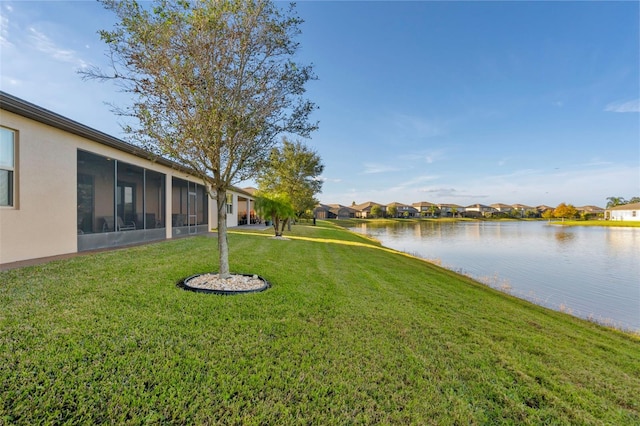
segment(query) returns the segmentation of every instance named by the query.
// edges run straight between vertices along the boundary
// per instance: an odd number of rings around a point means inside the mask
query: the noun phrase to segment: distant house
[[[411,204],[417,210],[419,215],[423,217],[429,217],[427,216],[433,217],[439,215],[440,210],[436,204],[424,201],[420,202]]]
[[[553,207],[545,205],[539,205],[534,208],[538,211],[538,212],[540,216],[544,213],[549,210],[553,211],[554,209]]]
[[[386,213],[386,206],[370,201],[364,203],[351,206],[351,208],[355,210],[355,218],[367,218],[371,217],[371,210],[373,206],[379,206],[384,214]]]
[[[314,210],[314,217],[318,219],[344,219],[355,218],[356,211],[352,208],[338,204],[319,204]]]
[[[539,216],[539,214],[535,207],[530,206],[521,204],[514,204],[510,206],[514,209],[513,210],[517,211],[520,217],[534,217]]]
[[[397,202],[394,202],[387,205],[386,209],[388,213],[391,207],[396,207],[396,212],[395,217],[397,218],[410,217],[414,217],[419,216],[419,211],[415,207]]]
[[[579,214],[583,217],[588,219],[589,218],[603,217],[605,210],[603,208],[591,205],[586,205],[588,206],[576,207],[576,208]]]
[[[465,207],[455,204],[437,204],[438,208],[440,209],[440,213],[442,217],[456,217],[460,215],[465,212]]]
[[[490,205],[490,207],[494,208],[496,212],[509,214],[514,208],[510,205],[505,204],[501,203],[495,203]]]
[[[487,216],[494,212],[495,210],[493,207],[481,204],[475,204],[465,207],[465,216],[468,217],[474,218]]]
[[[640,221],[640,203],[630,203],[632,204],[621,205],[606,209],[605,214],[605,219],[613,221]]]

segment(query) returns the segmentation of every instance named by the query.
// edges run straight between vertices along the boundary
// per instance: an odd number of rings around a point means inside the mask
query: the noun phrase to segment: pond
[[[564,227],[540,221],[450,222],[425,221],[378,224],[373,221],[351,228],[356,232],[364,233],[380,241],[383,245],[427,259],[444,267],[469,276],[490,286],[541,305],[622,329],[640,331],[640,228],[604,227]]]

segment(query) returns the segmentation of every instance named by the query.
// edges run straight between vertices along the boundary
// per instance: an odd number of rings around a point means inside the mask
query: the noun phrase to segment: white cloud
[[[342,179],[338,178],[329,178],[322,176],[320,176],[316,178],[317,181],[334,183],[338,183],[342,182]]]
[[[438,149],[434,150],[431,150],[412,153],[404,154],[398,156],[398,159],[402,161],[423,161],[428,164],[432,164],[445,158],[445,149]]]
[[[14,46],[9,40],[9,18],[3,13],[0,17],[0,46],[7,48]],[[11,12],[11,8],[7,8],[10,12]]]
[[[364,163],[364,169],[360,174],[372,174],[385,173],[397,171],[402,170],[402,169],[394,165],[387,165],[372,163]]]
[[[636,100],[624,101],[618,101],[610,103],[605,107],[605,111],[612,112],[617,112],[621,113],[630,112],[640,112],[640,99],[634,99]]]
[[[471,179],[468,175],[452,176],[430,176],[426,175],[407,179],[400,175],[371,184],[367,181],[359,181],[357,190],[346,191],[338,185],[333,186],[321,196],[324,203],[349,203],[355,199],[358,203],[370,200],[384,204],[394,201],[409,204],[421,201],[427,201],[435,203],[453,203],[465,206],[477,203],[487,204],[498,203],[512,204],[517,203],[534,206],[542,204],[555,206],[562,202],[570,203],[576,206],[589,205],[605,205],[607,197],[618,194],[639,194],[640,184],[637,164],[624,165],[603,161],[593,161],[588,163],[566,164],[560,169],[548,168],[515,170],[510,173],[478,175]]]
[[[36,49],[48,55],[54,59],[59,61],[73,64],[83,68],[90,66],[87,62],[78,57],[75,51],[58,47],[48,36],[34,28],[30,27],[29,29],[30,39]]]

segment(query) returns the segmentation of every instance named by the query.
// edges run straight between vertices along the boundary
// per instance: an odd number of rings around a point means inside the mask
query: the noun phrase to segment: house
[[[386,206],[386,211],[389,212],[393,206],[395,208],[396,212],[394,217],[398,218],[415,217],[419,215],[418,211],[415,207],[397,202],[393,202]]]
[[[513,204],[511,206],[514,211],[518,212],[518,216],[522,218],[527,217],[535,217],[539,215],[539,214],[535,207],[530,206],[521,204]]]
[[[494,212],[496,212],[494,208],[486,205],[480,204],[473,204],[465,207],[465,216],[473,218],[484,217],[488,216]]]
[[[351,206],[351,208],[355,210],[355,218],[366,218],[371,217],[371,211],[372,207],[377,206],[381,208],[383,216],[386,212],[386,206],[370,201],[364,203]]]
[[[315,218],[320,219],[347,219],[356,217],[356,211],[352,208],[338,204],[331,204],[327,205],[323,204],[319,204],[313,211]]]
[[[207,233],[217,226],[217,208],[208,188],[187,168],[167,159],[155,157],[147,151],[4,92],[0,93],[0,265],[31,259],[160,240],[181,236]],[[250,212],[253,198],[248,192],[235,188],[227,193],[227,226],[238,226],[239,212]]]
[[[541,216],[545,211],[551,210],[552,212],[554,209],[553,207],[546,205],[539,205],[535,207],[535,208]]]
[[[490,205],[497,213],[502,213],[509,214],[513,209],[514,208],[510,205],[505,204],[501,203],[495,203]]]
[[[425,217],[429,216],[432,217],[439,215],[439,209],[437,205],[426,201],[422,201],[417,203],[413,203],[412,206],[418,210],[420,216]]]
[[[589,205],[585,205],[587,206],[576,207],[576,209],[580,215],[582,217],[586,219],[593,218],[603,217],[606,209],[597,206]]]
[[[640,221],[640,202],[638,203],[633,203],[624,205],[620,205],[606,209],[605,214],[605,219],[613,221]]]
[[[442,217],[457,217],[461,215],[465,212],[465,207],[455,204],[437,204],[438,208],[440,209],[440,213]]]

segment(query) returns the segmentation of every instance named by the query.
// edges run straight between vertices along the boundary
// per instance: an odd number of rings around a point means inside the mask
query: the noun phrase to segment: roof
[[[53,127],[104,145],[171,168],[183,172],[196,176],[197,172],[174,161],[158,156],[151,152],[70,119],[46,109],[9,94],[0,90],[0,109],[14,113],[21,116]],[[243,188],[242,189],[231,185],[230,190],[246,195],[254,195]]]
[[[428,202],[424,201],[420,201],[422,202],[413,203],[412,206],[417,207],[425,207],[435,206],[435,204],[433,203]]]
[[[141,148],[99,131],[53,112],[21,99],[0,90],[0,109],[5,110],[30,119],[65,131],[119,150],[148,160],[152,160],[169,167],[183,171],[193,173],[193,171],[173,161],[158,156]]]
[[[356,209],[354,210],[362,211],[366,209],[370,209],[371,207],[376,206],[384,207],[384,206],[378,203],[372,202],[373,201],[369,201],[364,203],[352,206],[351,208]]]
[[[632,203],[623,205],[619,205],[614,207],[609,208],[606,210],[640,210],[640,202],[636,203]]]
[[[512,207],[515,209],[529,210],[533,210],[534,208],[535,207],[525,205],[523,204],[514,204],[510,207]]]
[[[579,211],[590,212],[604,212],[605,209],[602,208],[597,206],[589,205],[585,205],[587,206],[577,207],[575,208]]]

